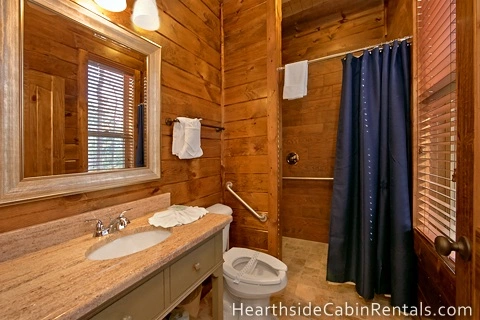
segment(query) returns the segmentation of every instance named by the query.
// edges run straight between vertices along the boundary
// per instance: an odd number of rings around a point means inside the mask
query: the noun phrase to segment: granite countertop
[[[99,246],[99,242],[107,241],[118,236],[154,228],[147,223],[151,213],[133,220],[123,231],[104,237],[94,238],[91,234],[82,236],[8,260],[0,262],[0,308],[3,319],[37,320],[42,319],[77,319],[164,266],[199,243],[221,230],[232,220],[230,216],[210,214],[193,223],[169,229],[172,233],[166,240],[152,247],[134,254],[119,258],[101,261],[88,260],[84,254],[93,246]]]

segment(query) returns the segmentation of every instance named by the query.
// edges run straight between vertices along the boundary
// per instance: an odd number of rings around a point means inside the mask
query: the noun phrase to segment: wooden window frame
[[[131,104],[133,111],[132,127],[133,141],[131,146],[125,146],[126,153],[125,156],[125,168],[134,168],[136,162],[135,155],[136,157],[135,151],[138,146],[138,135],[135,124],[137,122],[138,114],[135,108],[142,102],[145,95],[144,88],[147,84],[142,81],[142,72],[111,60],[95,54],[87,53],[84,57],[83,65],[88,68],[89,61],[94,61],[120,71],[132,77],[134,88],[133,100]],[[79,119],[79,137],[84,142],[80,144],[82,146],[81,155],[81,160],[84,164],[85,171],[89,170],[88,169],[88,96],[85,98],[86,102],[86,109],[85,114],[86,116]],[[125,108],[129,107],[129,103],[125,103],[128,99],[127,87],[125,87],[124,104]],[[85,69],[85,84],[88,80],[88,71]],[[128,121],[126,116],[123,121]],[[124,126],[131,126],[128,124],[124,124]]]

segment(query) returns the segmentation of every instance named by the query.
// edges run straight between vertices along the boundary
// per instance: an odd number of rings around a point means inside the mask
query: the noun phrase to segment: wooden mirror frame
[[[161,47],[118,26],[97,14],[69,0],[29,0],[33,2],[75,20],[115,41],[126,44],[133,49],[147,55],[147,144],[147,167],[124,169],[27,178],[23,178],[23,119],[22,115],[23,105],[23,12],[24,0],[0,1],[0,19],[4,28],[0,34],[0,197],[0,206],[39,199],[118,187],[159,179],[160,175],[160,129]]]

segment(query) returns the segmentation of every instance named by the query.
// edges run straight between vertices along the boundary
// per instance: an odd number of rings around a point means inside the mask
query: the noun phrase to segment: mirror
[[[118,43],[78,22],[40,6],[29,0],[25,0],[23,19],[23,59],[24,63],[23,74],[23,159],[24,177],[31,177],[141,167],[145,166],[144,151],[144,91],[142,79],[146,76],[146,56],[122,43]],[[63,26],[60,28],[51,28],[51,26]]]
[[[0,74],[1,87],[0,92],[1,165],[0,205],[16,202],[116,187],[160,178],[160,77],[161,47],[114,24],[91,11],[69,0],[17,0],[0,3],[0,12],[5,25],[0,51],[5,68]],[[63,28],[51,28],[59,24]]]

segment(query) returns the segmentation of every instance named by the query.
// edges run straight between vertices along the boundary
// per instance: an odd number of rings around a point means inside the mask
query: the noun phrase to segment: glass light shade
[[[143,29],[147,30],[154,31],[158,29],[160,25],[158,10],[155,0],[136,0],[133,8],[132,21],[135,25]]]
[[[127,5],[126,0],[95,0],[96,3],[101,7],[106,10],[114,12],[120,12],[126,9]]]

